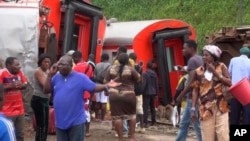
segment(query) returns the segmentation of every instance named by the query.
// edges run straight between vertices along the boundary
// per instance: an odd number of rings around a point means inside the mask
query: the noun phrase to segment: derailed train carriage
[[[53,59],[54,62],[63,54],[70,50],[80,50],[83,54],[83,58],[85,61],[90,53],[96,55],[96,61],[100,61],[100,57],[106,24],[106,20],[102,12],[102,9],[93,5],[87,0],[44,0],[41,1],[37,0],[29,0],[25,1],[15,0],[0,0],[0,11],[1,21],[0,26],[1,46],[0,51],[4,53],[0,58],[4,60],[7,56],[16,56],[21,62],[22,68],[30,80],[32,76],[32,71],[36,68],[37,56],[42,53],[48,53]]]
[[[12,0],[0,0],[0,15],[1,19],[0,26],[0,50],[1,54],[0,59],[3,60],[10,56],[14,56],[18,58],[22,67],[22,70],[28,78],[30,86],[24,92],[23,97],[24,95],[25,110],[26,114],[32,113],[30,106],[30,102],[33,92],[32,84],[34,71],[37,66],[38,55],[42,53],[49,53],[54,63],[57,59],[69,50],[78,50],[82,52],[84,60],[87,60],[89,54],[94,54],[96,57],[96,61],[100,61],[100,57],[106,24],[106,20],[102,12],[102,9],[93,5],[87,0]]]
[[[148,61],[153,60],[155,63],[155,70],[157,73],[159,80],[159,93],[157,99],[155,100],[155,104],[157,107],[160,103],[162,105],[166,105],[171,102],[175,92],[178,81],[182,74],[178,71],[174,70],[173,66],[180,65],[186,65],[186,60],[182,53],[182,47],[185,40],[191,39],[196,40],[196,34],[194,28],[190,25],[182,21],[173,19],[162,19],[158,20],[139,21],[123,22],[112,22],[113,20],[107,25],[105,35],[103,48],[103,52],[108,53],[111,59],[115,56],[117,48],[120,46],[126,46],[128,49],[128,53],[133,52],[137,53],[137,61],[143,61],[145,65]],[[146,65],[142,68],[145,70]]]
[[[144,21],[120,22],[111,22],[107,23],[105,17],[102,12],[102,9],[93,5],[89,1],[75,0],[42,0],[39,7],[37,0],[11,2],[7,2],[0,0],[2,22],[1,26],[2,36],[7,40],[2,40],[3,45],[0,50],[4,52],[3,59],[11,55],[17,55],[21,62],[25,73],[32,79],[32,72],[36,66],[31,64],[36,64],[37,55],[45,52],[50,54],[55,60],[69,50],[80,50],[83,54],[83,59],[87,60],[88,54],[92,53],[96,55],[96,62],[100,61],[101,52],[108,52],[111,58],[115,55],[117,47],[122,46],[126,46],[130,52],[134,51],[138,56],[138,61],[143,61],[145,65],[149,60],[154,60],[159,80],[159,90],[158,98],[155,102],[156,106],[160,104],[165,105],[169,104],[172,100],[178,80],[182,74],[174,70],[172,66],[179,65],[185,65],[186,61],[182,54],[182,45],[185,40],[190,39],[196,39],[196,34],[194,28],[189,24],[179,20],[171,19],[164,19]],[[12,44],[7,44],[8,39],[12,39]],[[19,9],[19,13],[14,11]],[[8,24],[10,22],[17,24]],[[11,33],[17,33],[16,36]],[[25,36],[29,34],[33,36]]]

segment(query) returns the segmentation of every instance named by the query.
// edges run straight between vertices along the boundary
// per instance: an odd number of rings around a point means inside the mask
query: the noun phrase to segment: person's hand
[[[195,115],[195,110],[191,110],[191,113],[190,117],[191,115],[191,120],[192,122],[196,122],[197,120],[196,113]]]
[[[214,63],[206,63],[206,64],[208,71],[212,72],[213,74],[215,72],[215,68],[213,64]]]
[[[110,80],[108,84],[107,82],[108,87],[112,87],[110,88],[116,87],[121,85],[122,83],[115,82],[114,80]]]
[[[51,67],[49,73],[49,74],[51,77],[57,73],[58,69],[57,66],[58,68],[58,63],[54,63]]]
[[[23,87],[23,83],[20,81],[15,81],[15,84],[16,88],[22,88]]]
[[[11,88],[16,89],[22,89],[24,85],[20,80],[15,80],[17,81],[12,82],[12,84]]]

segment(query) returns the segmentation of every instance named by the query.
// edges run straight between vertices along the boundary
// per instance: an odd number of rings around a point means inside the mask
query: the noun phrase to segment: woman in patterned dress
[[[120,141],[124,140],[123,139],[122,126],[123,128],[123,120],[128,120],[129,124],[129,130],[131,141],[136,141],[135,136],[136,112],[136,97],[134,91],[134,82],[136,82],[140,80],[140,76],[135,69],[130,66],[129,65],[129,58],[127,54],[125,53],[121,53],[118,57],[119,65],[114,65],[109,69],[105,78],[105,82],[109,82],[112,79],[117,82],[119,82],[123,84],[119,86],[118,87],[109,89],[109,95],[110,107],[112,119],[115,123],[115,128],[117,132]]]
[[[218,61],[221,54],[221,50],[217,46],[213,45],[206,45],[203,49],[203,57],[204,65],[200,67],[195,70],[195,77],[193,83],[192,83],[194,88],[193,91],[193,99],[192,103],[191,114],[192,120],[196,120],[195,113],[195,107],[199,96],[199,111],[201,127],[202,139],[205,141],[215,141],[217,137],[217,141],[229,141],[229,122],[228,111],[229,111],[227,102],[224,96],[223,86],[231,86],[231,81],[230,76],[227,68],[224,63]]]

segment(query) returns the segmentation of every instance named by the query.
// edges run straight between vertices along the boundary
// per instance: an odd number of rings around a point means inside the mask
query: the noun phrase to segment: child
[[[84,97],[84,106],[85,110],[86,120],[85,126],[86,128],[85,133],[85,137],[90,137],[91,135],[89,130],[90,124],[90,118],[91,120],[90,111],[90,104],[89,106],[90,102],[90,94],[87,92],[85,92]]]

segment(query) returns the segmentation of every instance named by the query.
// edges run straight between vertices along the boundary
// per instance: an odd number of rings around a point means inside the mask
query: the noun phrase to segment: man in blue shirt
[[[14,127],[11,121],[6,118],[1,112],[0,115],[0,141],[16,141],[16,135],[15,137]],[[2,110],[4,97],[4,89],[2,85],[0,85],[0,111]]]
[[[229,69],[228,69],[231,76],[232,84],[233,85],[240,81],[241,80],[246,77],[249,79],[250,79],[250,61],[248,57],[250,54],[250,49],[247,47],[243,47],[240,49],[240,53],[241,55],[237,57],[234,57],[230,60]],[[243,124],[250,124],[250,104],[243,106],[237,99],[233,98],[231,101],[230,106],[230,124],[233,125],[239,125],[241,114],[241,110],[243,113]]]
[[[96,84],[92,81],[85,74],[76,72],[71,69],[73,64],[71,56],[66,55],[66,56],[61,57],[58,63],[53,65],[49,73],[45,83],[44,92],[47,93],[53,92],[53,99],[55,115],[57,141],[84,141],[84,126],[86,121],[86,117],[84,109],[83,93],[84,91],[95,92],[106,90],[107,92],[109,87],[115,87],[121,84],[116,82],[112,81],[105,85],[103,84]],[[59,71],[59,73],[56,72]]]

